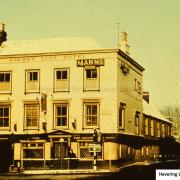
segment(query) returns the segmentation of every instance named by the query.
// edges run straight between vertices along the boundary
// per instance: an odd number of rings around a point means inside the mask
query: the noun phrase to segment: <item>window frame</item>
[[[126,112],[126,104],[121,102],[120,102],[118,114],[118,124],[119,130],[124,130],[125,128],[125,120],[126,114],[125,116]]]
[[[53,128],[56,129],[69,129],[69,103],[67,102],[55,102],[57,103],[53,103]],[[56,117],[57,107],[66,107],[66,113],[67,111],[66,116],[66,126],[62,126],[61,124],[61,126],[57,126],[57,122]],[[59,115],[59,117],[65,117],[65,115]]]
[[[0,94],[11,94],[12,92],[12,71],[0,71],[0,74],[5,74],[3,75],[7,74],[11,75],[9,77],[9,85],[10,87],[8,91],[4,90],[1,90],[0,88]],[[0,83],[4,83],[7,81],[2,81],[4,82],[0,82]],[[5,78],[4,77],[4,79],[5,79]]]
[[[25,94],[28,93],[40,93],[40,69],[29,69],[25,70]],[[38,83],[38,88],[34,90],[28,90],[28,83],[31,83],[29,82]],[[31,75],[28,74],[30,73],[34,73],[37,72],[37,75],[38,79],[36,80],[30,80]]]
[[[140,131],[140,126],[139,128],[140,124],[140,119],[141,113],[139,111],[135,111],[135,115],[134,120],[135,124],[134,122],[135,128],[135,134],[138,135],[139,135]]]
[[[54,74],[53,87],[53,91],[56,92],[69,92],[70,90],[70,68],[66,67],[62,68],[55,68],[54,70]],[[66,90],[61,89],[63,90],[57,88],[56,85],[57,81],[60,81],[58,82],[63,81],[61,82],[65,81],[64,82],[66,81],[67,82],[67,86]],[[63,78],[57,80],[57,72],[60,71],[62,72],[65,71],[67,72],[67,79],[63,79]]]
[[[11,126],[11,104],[9,103],[2,103],[1,105],[0,103],[0,108],[7,108],[7,106],[9,110],[8,113],[9,113],[8,118],[8,126],[3,126],[1,127],[0,125],[0,131],[3,130],[10,130]],[[5,118],[4,115],[3,117]]]
[[[95,67],[91,68],[93,67],[84,67],[83,70],[83,91],[100,91],[100,67],[99,66]],[[97,82],[97,87],[91,88],[86,87],[88,82],[89,82],[92,81],[97,81],[96,84]],[[95,69],[96,71],[96,77],[87,77],[87,71],[94,71]],[[91,72],[91,76],[93,76],[93,73]]]
[[[26,141],[21,141],[22,149],[22,159],[25,160],[44,160],[45,156],[45,142],[43,141],[30,141],[32,142]],[[29,158],[25,157],[24,156],[24,150],[36,150],[38,149],[42,149],[43,152],[42,157],[43,158],[37,158],[27,157]],[[42,146],[38,146],[38,144],[42,144]],[[34,144],[33,146],[31,145]]]
[[[40,103],[38,102],[30,102],[28,103],[24,103],[24,130],[39,130],[40,118]],[[37,108],[37,126],[27,126],[27,111],[26,111],[28,106],[32,106],[30,107],[36,106]]]
[[[100,103],[97,99],[97,101],[93,100],[95,101],[91,101],[87,102],[89,101],[84,101],[83,104],[83,128],[86,129],[90,129],[99,128],[100,114]],[[92,106],[97,106],[96,110],[97,114],[93,115],[94,114],[85,114],[89,111],[87,111],[87,106],[91,106],[91,113],[93,113]],[[87,116],[89,116],[91,123],[89,124],[93,124],[92,122],[92,118],[95,117],[96,117],[96,125],[88,125],[87,120]]]

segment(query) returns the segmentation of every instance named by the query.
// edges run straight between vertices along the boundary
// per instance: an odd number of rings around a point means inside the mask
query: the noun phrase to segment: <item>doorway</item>
[[[0,140],[0,172],[8,172],[9,170],[10,165],[14,164],[13,163],[13,154],[12,143],[10,141],[6,140]]]

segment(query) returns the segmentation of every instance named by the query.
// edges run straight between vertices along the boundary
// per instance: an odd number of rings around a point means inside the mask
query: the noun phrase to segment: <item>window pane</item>
[[[4,73],[2,74],[1,72],[0,77],[0,82],[4,82],[5,77],[4,79]]]
[[[33,80],[36,81],[38,80],[38,72],[33,72]]]
[[[95,69],[90,71],[93,71],[91,72],[92,74],[92,78],[97,78],[97,70]]]
[[[4,127],[8,127],[9,125],[9,118],[4,118]]]
[[[92,107],[92,115],[97,115],[97,107],[98,106],[94,105]]]
[[[67,71],[62,71],[62,79],[67,79]]]
[[[5,108],[0,108],[0,117],[4,116],[3,115],[3,109]]]
[[[56,71],[56,79],[61,79],[61,71]]]
[[[92,117],[92,122],[91,122],[93,126],[96,126],[97,124],[97,117]]]
[[[5,75],[5,80],[6,82],[10,82],[10,75],[11,74],[7,73]]]
[[[33,79],[33,73],[31,72],[29,72],[28,75],[30,81],[34,80]]]
[[[67,118],[66,117],[62,117],[62,124],[60,125],[65,126],[67,125]]]
[[[4,108],[4,116],[9,116],[9,108]]]
[[[67,107],[62,107],[62,115],[67,115]]]
[[[3,118],[0,118],[0,127],[3,127]]]
[[[91,105],[86,105],[87,111],[86,110],[86,115],[91,115]]]
[[[91,78],[91,70],[86,70],[86,78]]]
[[[61,114],[61,107],[56,107],[57,109],[57,115],[60,116]]]
[[[61,118],[59,117],[57,117],[57,126],[61,126]]]

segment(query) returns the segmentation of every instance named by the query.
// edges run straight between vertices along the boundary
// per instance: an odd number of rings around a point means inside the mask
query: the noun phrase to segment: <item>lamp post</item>
[[[99,152],[98,148],[99,148],[101,141],[101,134],[99,130],[100,129],[94,129],[93,138],[93,146],[94,144],[93,151],[93,170],[96,171],[97,169],[97,152]],[[101,147],[100,148],[101,150]]]

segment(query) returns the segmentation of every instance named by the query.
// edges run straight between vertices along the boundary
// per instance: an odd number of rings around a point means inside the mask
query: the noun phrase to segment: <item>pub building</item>
[[[148,158],[148,153],[150,148],[148,137],[152,136],[144,133],[144,117],[151,119],[151,114],[143,114],[143,74],[144,68],[129,56],[129,47],[127,43],[127,34],[123,31],[120,42],[120,47],[112,49],[103,49],[94,41],[90,38],[80,38],[72,37],[38,40],[16,41],[6,41],[6,31],[2,22],[0,25],[0,152],[0,172],[6,172],[10,170],[45,169],[92,168],[93,153],[91,146],[98,146],[96,155],[98,168],[107,168],[110,166],[119,166],[119,162],[126,160],[137,160],[142,158],[146,148],[146,158]],[[69,165],[70,152],[73,152],[73,156]],[[164,119],[154,118],[164,123]],[[156,153],[158,156],[158,145],[156,145]],[[172,125],[168,122],[168,129]],[[73,161],[75,162],[73,166],[70,165]],[[94,135],[94,131],[99,133]]]

